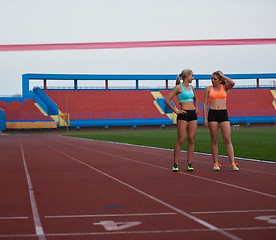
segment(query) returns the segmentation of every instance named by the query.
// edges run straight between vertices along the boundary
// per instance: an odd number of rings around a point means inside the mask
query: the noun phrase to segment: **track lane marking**
[[[30,218],[26,216],[18,217],[20,216],[16,217],[0,217],[0,220],[11,220],[24,219],[28,219]]]
[[[100,217],[120,217],[137,216],[153,216],[170,215],[175,215],[178,213],[174,212],[170,212],[166,213],[143,213],[125,214],[105,214],[87,215],[68,215],[50,216],[44,216],[44,218],[83,218]]]
[[[27,165],[24,152],[20,135],[19,136],[20,144],[22,156],[23,163],[28,186],[30,200],[33,217],[34,222],[35,226],[36,235],[37,235],[39,240],[46,240],[46,237],[45,237],[43,228],[41,222],[37,206],[33,189],[33,187]]]
[[[137,147],[153,149],[160,150],[169,151],[173,151],[173,149],[170,149],[155,147],[140,145],[131,144],[125,143],[114,142],[108,141],[98,140],[82,138],[78,138],[66,136],[58,136],[76,140],[82,140],[103,143],[110,143],[114,144],[130,146]],[[271,161],[262,160],[246,158],[239,157],[235,157],[235,159],[243,160],[246,161],[250,161],[260,163],[265,163],[276,164],[276,160],[275,162]],[[255,170],[249,169],[247,168],[242,170],[245,171],[260,173],[263,173],[271,175],[276,176],[276,174],[268,172]],[[212,156],[212,154],[208,153],[195,152],[194,154],[210,156]],[[194,160],[196,162],[200,162],[201,164],[205,164],[212,165],[203,161],[198,160]],[[164,155],[150,152],[149,154],[164,157]],[[220,157],[228,158],[228,156],[222,155],[217,155]],[[188,151],[182,150],[181,151],[181,152],[185,153]],[[136,150],[131,150],[134,151],[139,152]]]
[[[231,187],[236,188],[250,192],[266,196],[274,198],[276,198],[276,195],[269,194],[254,190],[248,188],[242,187],[236,185],[223,182],[204,177],[199,176],[178,171],[177,175],[178,174],[181,174],[208,181],[224,185]],[[141,161],[136,160],[109,153],[98,150],[93,149],[86,147],[81,146],[77,146],[77,147],[91,151],[96,152],[114,157],[120,158],[126,160],[149,166],[157,168],[162,169],[169,171],[171,171],[170,169],[153,164],[141,162]],[[65,144],[70,145],[76,147],[74,144],[69,143],[65,143]]]
[[[116,178],[96,168],[92,167],[92,166],[77,159],[55,148],[51,147],[49,148],[51,148],[63,155],[85,166],[119,183],[145,196],[154,201],[159,203],[164,206],[171,209],[176,212],[200,224],[213,231],[216,231],[221,234],[231,239],[236,240],[241,240],[241,239],[231,234],[200,219],[182,210],[177,208],[172,205],[165,202],[143,191]]]
[[[52,237],[67,236],[83,236],[104,235],[118,235],[143,234],[152,234],[173,233],[182,233],[203,232],[212,232],[212,230],[204,228],[205,229],[186,229],[166,230],[156,230],[136,231],[121,231],[117,232],[113,231],[107,232],[93,232],[73,233],[48,233],[44,235],[46,236]],[[232,228],[222,228],[222,230],[227,231],[236,231],[267,230],[271,230],[276,229],[276,226],[269,226],[267,227],[252,227]],[[30,237],[34,237],[37,235],[33,234],[15,234],[13,235],[0,235],[0,238]]]
[[[60,137],[82,140],[99,142],[116,144],[120,145],[124,145],[137,147],[146,148],[169,151],[173,151],[175,149],[170,149],[158,147],[148,146],[133,144],[116,142],[100,140],[91,139],[74,137],[68,136],[59,135],[59,137]],[[234,157],[237,159],[246,161],[261,162],[265,163],[276,164],[276,161],[269,161],[265,160],[255,159],[240,157]],[[194,152],[195,154],[212,156],[212,154],[211,153],[195,152]],[[217,155],[220,157],[228,158],[228,156],[224,155]],[[188,151],[182,150],[180,151],[182,152],[186,152]]]
[[[264,210],[234,210],[230,211],[232,210],[226,211],[214,211],[198,212],[191,212],[191,214],[218,214],[223,213],[221,214],[228,213],[250,213],[265,212],[272,212],[276,211],[276,209],[268,209]]]

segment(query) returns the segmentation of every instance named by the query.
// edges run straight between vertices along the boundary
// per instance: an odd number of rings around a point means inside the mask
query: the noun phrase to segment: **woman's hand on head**
[[[223,77],[224,77],[224,75],[222,71],[220,70],[217,71],[220,76]]]

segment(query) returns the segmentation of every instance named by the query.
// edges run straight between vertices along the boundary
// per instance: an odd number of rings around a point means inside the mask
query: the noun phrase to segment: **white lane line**
[[[1,236],[0,234],[0,238],[12,238],[12,240],[14,240],[16,238],[22,238],[31,237],[35,237],[38,235],[34,234],[5,234],[7,235],[3,234]]]
[[[225,228],[222,230],[231,231],[235,231],[250,230],[265,230],[276,229],[276,226],[268,226],[266,227],[249,227],[233,228]]]
[[[213,211],[197,212],[191,212],[191,214],[218,214],[223,213],[221,214],[228,213],[248,213],[263,212],[272,212],[276,211],[276,209],[268,209],[264,210],[240,210],[224,211]]]
[[[185,229],[165,230],[157,230],[137,231],[119,231],[101,232],[97,232],[69,233],[49,233],[44,235],[51,237],[66,236],[83,236],[104,235],[121,235],[142,234],[140,235],[148,234],[152,234],[173,233],[182,233],[203,232],[209,232],[213,231],[209,229],[204,228],[206,229]],[[264,230],[271,230],[276,229],[276,226],[269,226],[267,227],[252,227],[232,228],[222,228],[222,230],[227,231],[233,231]],[[33,234],[16,234],[12,235],[0,235],[0,238],[7,238],[26,237],[34,237],[37,235]]]
[[[79,138],[67,136],[61,136],[60,134],[60,137],[62,137],[81,140],[91,141],[107,143],[117,144],[122,145],[133,146],[137,147],[154,149],[161,150],[173,151],[173,149],[171,149],[156,147],[140,145],[125,143],[116,142],[100,140],[89,139],[83,138]],[[235,157],[235,159],[243,160],[247,161],[260,162],[274,164],[276,164],[276,161],[269,161],[265,160],[255,159],[240,157]],[[197,152],[193,152],[196,154],[203,155],[212,156],[212,154],[208,153]],[[220,157],[228,158],[228,156],[224,155],[217,155]],[[182,150],[180,151],[182,152],[186,152],[188,151]]]
[[[25,216],[27,217],[22,216],[24,217],[0,217],[0,220],[12,220],[23,219],[27,219],[30,217]]]
[[[27,166],[26,162],[23,148],[22,143],[20,136],[19,136],[23,162],[26,176],[27,180],[28,188],[29,192],[30,200],[33,216],[33,218],[35,226],[36,235],[37,235],[39,240],[46,240],[46,237],[45,237],[43,228],[41,222],[37,206],[34,193],[32,184],[29,172]]]
[[[107,214],[89,215],[69,215],[51,216],[44,216],[44,218],[83,218],[100,217],[119,217],[136,216],[156,216],[171,215],[175,215],[178,213],[174,212],[170,212],[166,213],[143,213],[125,214]]]
[[[152,147],[148,146],[138,145],[123,143],[113,142],[98,140],[91,139],[77,138],[65,136],[61,136],[63,137],[70,138],[76,140],[82,140],[106,143],[110,143],[114,144],[131,146],[145,148],[161,150],[168,151],[173,151],[173,149],[160,148],[156,147]],[[255,159],[243,158],[239,157],[235,157],[235,159],[250,161],[256,162],[271,163],[276,163],[276,160],[275,162],[271,161],[259,160]],[[276,176],[276,174],[268,172],[256,170],[251,170],[253,169],[245,168],[247,169],[242,169],[242,171],[254,172],[262,174],[267,174],[271,175]],[[208,153],[205,153],[195,152],[195,154],[210,156],[212,155]],[[198,160],[194,160],[195,162],[199,162],[202,164],[207,164],[211,166],[211,164],[203,161]],[[150,153],[150,154],[164,157],[165,156],[157,153]],[[223,155],[219,155],[219,157],[223,157],[228,158],[228,156]],[[185,150],[181,150],[181,152],[186,152]],[[134,151],[136,151],[135,149]]]
[[[276,198],[276,195],[269,194],[258,191],[243,187],[238,186],[233,184],[229,184],[224,182],[219,181],[208,178],[182,172],[179,171],[177,174],[181,174],[192,177],[208,181],[213,182],[219,184],[225,185],[229,187],[237,188],[243,190],[257,194],[258,194],[274,198]],[[166,170],[168,171],[172,171],[170,169],[156,165],[142,162],[132,159],[113,154],[110,153],[97,150],[81,146],[77,146],[80,148],[95,152],[96,152],[114,157],[115,157],[130,161],[144,165]],[[72,145],[74,144],[66,143],[68,145]]]
[[[175,207],[174,206],[163,201],[132,186],[110,175],[95,168],[90,165],[79,160],[59,150],[51,147],[53,149],[63,155],[85,166],[119,183],[137,192],[154,201],[159,203],[164,206],[171,209],[176,212],[200,224],[213,231],[216,231],[221,234],[231,239],[236,240],[241,240],[241,239],[233,235],[214,226],[184,211]]]
[[[212,182],[224,185],[231,187],[236,188],[250,192],[266,196],[274,198],[276,198],[276,196],[274,195],[265,193],[258,191],[243,187],[238,186],[236,185],[230,184],[223,182],[207,178],[203,177],[190,174],[182,173],[184,172],[179,172],[179,174],[188,175],[192,176],[193,177],[201,179]]]

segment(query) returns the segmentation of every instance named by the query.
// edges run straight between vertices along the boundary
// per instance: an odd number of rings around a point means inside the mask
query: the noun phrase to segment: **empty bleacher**
[[[242,116],[249,117],[249,116],[254,117],[263,116],[261,117],[271,116],[275,116],[275,109],[272,103],[274,101],[274,97],[269,89],[253,88],[255,89],[233,89],[229,91],[227,105],[229,116],[236,117]]]
[[[147,119],[151,118],[155,119],[162,118],[168,119],[167,114],[161,114],[153,104],[154,98],[149,90],[43,90],[58,106],[61,111],[65,113],[70,113],[70,120],[80,120],[93,119],[97,120],[102,119]]]
[[[35,102],[34,100],[14,101],[9,102],[1,101],[0,99],[0,108],[2,108],[5,112],[6,121],[11,122],[24,122],[45,121],[53,121],[53,119],[52,118],[48,116],[44,116],[40,110],[35,106]]]

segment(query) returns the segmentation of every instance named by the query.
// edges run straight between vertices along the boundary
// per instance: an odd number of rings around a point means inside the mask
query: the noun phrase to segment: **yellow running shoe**
[[[172,170],[173,172],[177,172],[179,170],[178,167],[178,163],[174,163]]]
[[[188,164],[186,168],[187,171],[194,171],[194,168],[190,165],[192,164]]]

